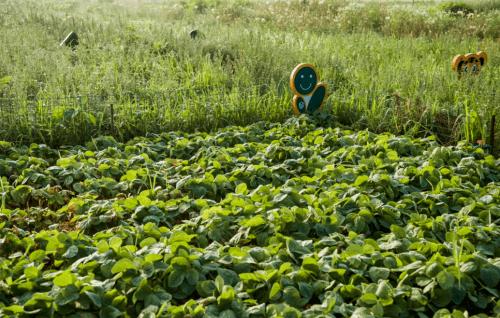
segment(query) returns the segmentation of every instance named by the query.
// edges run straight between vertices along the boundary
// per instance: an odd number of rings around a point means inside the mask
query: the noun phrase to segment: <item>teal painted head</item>
[[[313,68],[307,66],[302,68],[298,71],[296,76],[294,80],[295,87],[297,91],[301,94],[306,95],[312,92],[315,87],[317,83],[317,77],[316,73]]]
[[[295,94],[306,95],[310,94],[315,88],[318,82],[318,77],[316,72],[314,68],[311,64],[300,64],[292,71],[290,79],[290,86],[292,90]]]

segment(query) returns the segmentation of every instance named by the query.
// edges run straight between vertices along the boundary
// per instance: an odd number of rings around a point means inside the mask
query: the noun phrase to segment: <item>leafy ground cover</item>
[[[300,317],[490,317],[500,314],[499,290],[500,272],[500,160],[464,143],[451,147],[440,146],[433,138],[416,139],[329,127],[309,118],[298,117],[281,124],[256,123],[243,128],[229,127],[213,133],[165,133],[120,143],[109,137],[99,137],[86,145],[54,149],[41,144],[14,147],[5,141],[0,144],[1,205],[0,220],[0,316],[74,317]]]

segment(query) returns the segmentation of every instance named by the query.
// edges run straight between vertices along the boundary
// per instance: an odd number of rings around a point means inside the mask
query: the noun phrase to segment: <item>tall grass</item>
[[[491,115],[498,114],[500,69],[498,65],[500,10],[486,1],[475,3],[476,12],[467,16],[451,15],[438,6],[425,3],[395,5],[388,2],[370,2],[352,5],[347,1],[236,1],[229,3],[216,0],[139,2],[127,1],[46,1],[42,4],[29,0],[22,3],[7,0],[0,15],[0,63],[0,111],[0,138],[22,142],[44,142],[52,144],[81,143],[98,134],[112,134],[121,139],[164,130],[209,130],[231,124],[246,124],[259,120],[281,121],[291,115],[288,75],[296,64],[307,61],[318,65],[321,80],[329,82],[330,96],[325,107],[337,122],[361,129],[420,135],[435,133],[443,142],[453,142],[459,139],[483,138]],[[472,52],[480,49],[487,51],[490,58],[481,76],[460,80],[451,72],[450,63],[454,54]],[[80,36],[80,46],[74,51],[57,45],[71,29]],[[200,37],[191,40],[189,31],[199,29]],[[111,103],[114,127],[110,127]]]

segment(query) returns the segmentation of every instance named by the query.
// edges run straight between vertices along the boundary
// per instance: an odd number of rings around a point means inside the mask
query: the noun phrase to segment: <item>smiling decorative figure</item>
[[[471,53],[464,55],[458,55],[453,58],[452,63],[452,69],[457,72],[459,79],[463,75],[477,75],[486,62],[487,60],[487,56],[486,52],[481,51],[476,53]]]
[[[326,84],[322,83],[318,83],[318,78],[317,73],[313,65],[304,63],[296,66],[292,72],[290,78],[290,87],[294,94],[292,105],[294,113],[297,115],[305,113],[311,114],[321,108],[326,95]]]

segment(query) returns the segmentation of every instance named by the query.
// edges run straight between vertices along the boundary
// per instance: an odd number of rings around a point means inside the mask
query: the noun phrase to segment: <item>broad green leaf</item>
[[[20,185],[15,188],[10,194],[15,203],[19,205],[24,205],[28,199],[33,189],[29,186],[25,185]]]
[[[71,258],[75,257],[78,253],[78,247],[74,245],[71,245],[62,256],[62,257],[67,258]]]
[[[53,279],[53,283],[57,286],[62,287],[66,286],[71,285],[75,282],[76,282],[76,277],[73,273],[66,271],[64,271],[58,275]]]
[[[284,299],[288,304],[293,306],[294,305],[300,304],[301,300],[301,297],[299,292],[295,287],[291,286],[288,286],[283,289],[283,297]]]
[[[489,287],[493,288],[498,287],[498,285],[500,281],[500,270],[498,267],[490,266],[483,266],[480,271],[480,277],[484,284]]]
[[[365,293],[360,297],[360,301],[367,305],[373,305],[377,303],[377,297],[375,294],[371,293]]]
[[[199,274],[197,270],[193,269],[190,269],[186,272],[185,276],[186,280],[189,284],[194,285],[198,282],[199,276]]]
[[[266,221],[259,215],[257,215],[249,219],[243,220],[239,223],[243,226],[248,227],[257,227],[261,225],[266,224]]]
[[[163,259],[163,256],[159,254],[147,254],[144,259],[147,262],[153,262]]]
[[[17,314],[24,313],[24,307],[19,305],[10,305],[12,306],[3,307],[5,308],[0,308],[1,309],[7,312],[14,313],[12,314]]]
[[[117,273],[124,272],[130,269],[135,270],[137,269],[137,267],[134,263],[134,262],[127,258],[122,258],[114,264],[111,270],[111,273],[115,274]]]
[[[107,242],[104,240],[100,240],[97,244],[96,246],[98,250],[99,253],[104,253],[108,251],[109,250],[109,246]]]
[[[32,252],[29,257],[31,261],[36,261],[40,262],[44,259],[46,254],[44,250],[39,249]]]
[[[363,254],[363,247],[359,245],[353,244],[354,245],[349,245],[342,254],[346,256],[346,257],[353,256],[361,254]]]
[[[223,280],[222,276],[218,275],[215,280],[214,282],[215,282],[216,289],[220,292],[222,291],[224,284],[224,278]]]
[[[102,318],[115,318],[123,316],[123,313],[118,309],[112,306],[110,306],[108,305],[99,311],[99,316]]]
[[[318,263],[316,259],[312,257],[306,257],[303,259],[302,266],[303,268],[310,271],[314,273],[318,273],[319,272],[319,268]]]
[[[175,266],[179,268],[186,268],[190,267],[191,264],[190,264],[189,260],[184,257],[178,256],[179,257],[174,257],[171,261],[171,265]]]
[[[111,238],[109,242],[109,245],[116,253],[118,250],[121,246],[123,241],[122,240],[122,239],[116,236],[115,236]]]
[[[230,309],[226,309],[221,312],[219,316],[221,318],[235,318],[239,317],[234,313],[234,311]]]
[[[365,175],[361,175],[357,177],[354,183],[354,186],[358,187],[360,186],[369,180],[369,177]]]
[[[312,287],[311,284],[304,282],[300,282],[298,283],[299,289],[299,291],[302,297],[306,298],[307,300],[311,298],[313,296],[313,292],[314,292]]]
[[[102,298],[97,294],[92,292],[86,291],[84,292],[94,304],[96,306],[99,308],[101,308],[102,304]]]
[[[274,299],[276,295],[277,296],[281,289],[281,288],[280,284],[275,282],[272,286],[272,287],[269,294],[269,299]]]
[[[24,274],[26,277],[26,278],[30,280],[33,279],[37,278],[39,274],[39,270],[35,267],[33,266],[29,266],[31,267],[26,267],[24,270]]]
[[[455,282],[455,278],[454,275],[445,270],[443,271],[442,271],[436,276],[438,284],[445,290],[451,289]]]
[[[46,303],[51,302],[54,300],[53,297],[49,296],[48,293],[34,293],[31,297],[24,305],[25,307],[29,307],[36,306],[39,302],[43,302]]]
[[[234,300],[235,296],[235,292],[232,286],[226,285],[224,285],[222,289],[222,291],[220,295],[217,299],[217,302],[219,305],[224,307],[229,305]]]
[[[172,288],[175,288],[181,285],[185,277],[183,272],[179,270],[173,270],[168,276],[168,286]]]
[[[212,296],[214,292],[216,289],[214,281],[209,280],[205,280],[205,281],[198,282],[196,288],[201,297],[207,297]]]
[[[248,188],[246,183],[242,182],[236,186],[235,193],[240,194],[248,194]]]
[[[302,254],[306,254],[310,253],[310,250],[306,247],[305,246],[304,242],[299,242],[293,239],[288,239],[286,242],[288,251],[291,253]]]
[[[387,280],[380,280],[377,287],[376,293],[375,293],[378,298],[387,299],[391,297],[392,297],[392,288],[390,284]]]
[[[79,290],[73,285],[68,285],[60,290],[55,299],[55,303],[60,306],[63,306],[71,303],[74,302],[80,298]]]
[[[317,136],[314,141],[314,145],[320,145],[324,142],[324,138],[321,136]]]
[[[489,204],[493,202],[493,196],[489,195],[486,195],[479,198],[479,201],[485,204]]]
[[[385,279],[384,280],[388,278],[390,274],[390,270],[386,268],[371,266],[369,270],[369,275],[373,282],[378,282],[380,278],[381,279]]]
[[[433,291],[432,300],[433,303],[440,307],[446,307],[451,301],[452,297],[452,293],[448,290],[444,290],[439,288],[435,288]]]
[[[192,238],[196,237],[196,235],[190,234],[188,234],[182,231],[175,231],[170,238],[170,243],[179,242],[183,242],[188,243],[190,242]]]
[[[156,243],[156,239],[152,237],[149,237],[141,241],[139,245],[141,246],[139,247],[143,247],[154,244]]]

